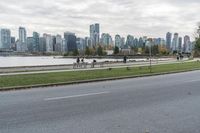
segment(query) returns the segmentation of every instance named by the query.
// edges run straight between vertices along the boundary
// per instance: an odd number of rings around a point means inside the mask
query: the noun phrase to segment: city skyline
[[[16,36],[18,35],[17,30],[20,26],[26,27],[28,36],[32,35],[32,31],[36,31],[40,33],[61,34],[62,35],[65,31],[69,31],[73,32],[77,34],[77,36],[84,37],[89,34],[88,25],[97,22],[101,24],[101,33],[110,33],[114,38],[114,35],[119,34],[123,36],[127,36],[129,34],[139,37],[145,35],[151,37],[156,37],[161,36],[164,38],[166,32],[176,32],[180,33],[180,36],[188,35],[192,38],[195,31],[196,26],[199,20],[199,14],[198,16],[200,2],[196,0],[188,0],[184,1],[176,0],[172,2],[172,0],[168,0],[164,1],[158,0],[148,1],[142,0],[138,1],[134,0],[127,0],[123,1],[113,0],[103,0],[99,1],[95,0],[92,1],[88,0],[79,1],[79,0],[72,1],[56,0],[40,0],[40,2],[36,0],[34,1],[30,0],[22,1],[7,0],[0,3],[0,17],[1,21],[0,24],[2,28],[8,28],[12,30],[12,35]]]

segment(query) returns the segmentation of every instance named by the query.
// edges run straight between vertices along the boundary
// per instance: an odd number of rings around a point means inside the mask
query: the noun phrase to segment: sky
[[[55,34],[53,35],[59,34],[63,35],[64,32],[68,31],[76,33],[77,36],[82,37],[89,36],[89,25],[95,23],[100,23],[101,33],[109,33],[113,36],[117,34],[124,36],[130,34],[136,37],[144,36],[153,37],[161,37],[165,38],[166,32],[178,32],[182,36],[187,35],[194,36],[195,29],[200,21],[200,0],[1,0],[0,5],[0,28],[7,28],[11,29],[12,35],[17,37],[19,25],[20,26],[26,27],[28,36],[31,36],[32,32],[35,31],[39,32],[41,34],[46,33]]]

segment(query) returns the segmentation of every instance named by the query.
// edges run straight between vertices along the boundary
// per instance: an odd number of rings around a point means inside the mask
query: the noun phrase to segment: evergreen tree
[[[89,47],[87,47],[86,46],[85,55],[89,55],[87,56],[91,55],[91,53]]]
[[[119,54],[119,47],[115,46],[114,51],[115,56],[116,55]]]
[[[97,51],[97,55],[102,56],[103,56],[103,48],[100,46],[98,46]]]

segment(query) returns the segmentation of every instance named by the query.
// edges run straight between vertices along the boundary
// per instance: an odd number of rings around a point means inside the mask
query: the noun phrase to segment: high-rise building
[[[46,51],[45,52],[49,53],[53,52],[53,40],[51,35],[49,34],[45,34],[47,33],[43,34],[43,36],[45,40],[45,49]]]
[[[126,44],[127,46],[134,47],[134,37],[132,35],[128,35],[127,37]]]
[[[44,37],[40,37],[39,40],[39,52],[44,53],[46,51],[46,47],[44,46],[46,46],[45,39]]]
[[[178,44],[179,40],[179,36],[177,32],[176,34],[175,32],[172,44],[172,51],[178,51],[178,46],[179,42]]]
[[[133,41],[133,46],[138,48],[139,46],[139,41],[136,37]]]
[[[86,47],[92,48],[92,41],[89,37],[85,37],[85,43]]]
[[[97,23],[95,24],[90,25],[90,38],[92,42],[93,47],[94,46],[97,46],[100,42],[100,25]]]
[[[28,51],[31,52],[35,52],[34,49],[34,43],[33,39],[34,41],[33,37],[27,37],[27,43]]]
[[[77,49],[80,51],[84,51],[86,47],[85,43],[85,39],[81,38],[77,38],[77,42],[76,40],[77,45]]]
[[[170,51],[171,51],[172,45],[172,33],[168,32],[166,35],[166,48]]]
[[[101,44],[104,46],[109,46],[113,44],[112,37],[111,38],[110,34],[106,33],[102,33],[101,38]]]
[[[26,29],[23,27],[19,27],[19,41],[18,45],[21,45],[17,48],[21,48],[17,50],[20,52],[26,52],[28,50],[27,45],[27,36]]]
[[[187,34],[185,37],[184,35],[184,46],[183,51],[186,53],[191,53],[193,48],[192,43],[190,40],[190,38]]]
[[[15,37],[11,37],[11,49],[15,51],[16,51],[16,42]]]
[[[76,37],[75,33],[67,32],[65,32],[64,35],[65,43],[65,47],[64,45],[65,49],[65,52],[72,52],[77,49],[76,41]]]
[[[39,52],[39,42],[40,34],[36,32],[33,32],[33,52]]]
[[[139,38],[139,43],[138,41],[139,48],[145,47],[144,46],[144,42],[142,37]]]
[[[62,36],[60,35],[56,35],[55,42],[55,44],[54,48],[55,52],[60,52],[58,53],[62,52]]]
[[[119,48],[122,48],[122,40],[120,35],[116,35],[115,38],[115,46]]]
[[[182,42],[182,37],[179,37],[178,46],[178,52],[182,52],[182,44],[183,40]]]
[[[121,48],[124,48],[125,44],[125,38],[123,37],[121,37]]]
[[[7,50],[11,48],[11,31],[8,29],[0,29],[0,49],[6,49]]]

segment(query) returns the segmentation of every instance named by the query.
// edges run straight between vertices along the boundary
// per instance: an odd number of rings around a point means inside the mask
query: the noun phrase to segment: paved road
[[[149,130],[152,133],[200,133],[200,71],[194,71],[183,73],[149,77],[133,79],[129,79],[112,81],[74,85],[55,87],[17,91],[3,92],[0,93],[0,133],[144,133],[145,129]]]

